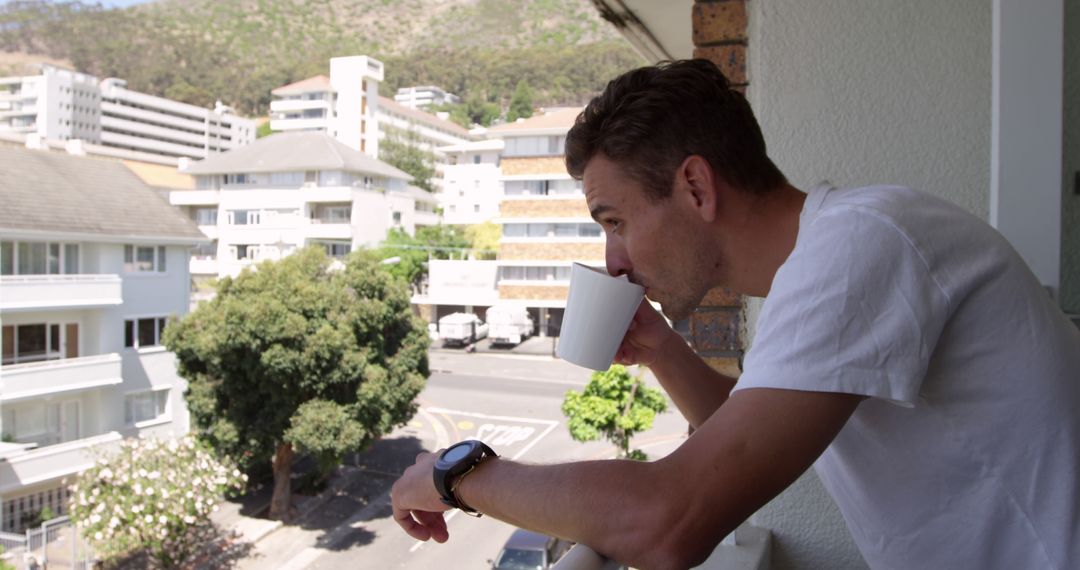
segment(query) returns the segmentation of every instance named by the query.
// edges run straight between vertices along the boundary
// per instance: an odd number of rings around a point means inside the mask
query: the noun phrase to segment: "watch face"
[[[465,457],[470,453],[472,446],[466,443],[461,443],[449,448],[443,455],[441,459],[447,463],[454,463]]]

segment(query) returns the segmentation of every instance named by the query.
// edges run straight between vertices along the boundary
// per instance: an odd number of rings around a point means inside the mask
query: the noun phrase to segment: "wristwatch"
[[[483,461],[498,456],[491,448],[479,440],[467,440],[453,445],[442,452],[436,461],[433,469],[434,483],[443,503],[451,507],[459,509],[468,514],[479,516],[478,512],[467,505],[457,497],[456,492],[457,487],[467,474]]]

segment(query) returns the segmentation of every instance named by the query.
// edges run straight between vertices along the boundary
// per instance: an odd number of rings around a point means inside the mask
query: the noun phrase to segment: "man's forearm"
[[[656,359],[649,367],[683,415],[695,429],[700,427],[727,398],[736,381],[721,374],[713,369],[690,348],[680,335],[673,332]]]

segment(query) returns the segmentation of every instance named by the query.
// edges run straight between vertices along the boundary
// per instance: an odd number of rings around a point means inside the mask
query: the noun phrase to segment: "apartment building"
[[[444,191],[445,170],[448,163],[447,155],[440,148],[445,146],[463,144],[473,139],[468,130],[447,119],[448,113],[431,114],[421,110],[411,108],[385,97],[380,97],[377,113],[380,140],[396,136],[401,140],[413,144],[421,150],[432,155],[435,173],[432,179],[432,184],[436,192]]]
[[[96,452],[106,451],[128,436],[170,438],[187,433],[190,425],[182,396],[187,384],[176,374],[175,357],[161,346],[162,333],[172,319],[187,312],[189,291],[188,250],[206,239],[196,227],[120,161],[8,145],[0,145],[4,206],[0,211],[0,454],[0,531],[19,532],[47,506],[56,516],[67,513],[67,491],[63,481],[91,465]]]
[[[440,194],[440,203],[443,210],[443,222],[452,225],[485,223],[498,216],[500,202],[502,198],[501,159],[504,143],[503,139],[490,139],[441,147],[437,149],[446,156],[447,163],[444,171],[443,190]]]
[[[503,149],[498,160],[500,195],[498,216],[493,220],[503,227],[497,261],[433,261],[430,269],[428,291],[413,298],[415,304],[428,307],[425,312],[434,318],[456,311],[472,311],[482,315],[492,303],[512,303],[527,307],[541,335],[559,335],[573,261],[604,267],[604,239],[602,228],[590,218],[581,183],[567,175],[564,160],[565,137],[581,108],[551,110],[539,115],[488,129],[487,135],[501,141]],[[496,146],[478,144],[473,150],[451,151],[454,156],[484,155],[491,150],[477,150]]]
[[[314,131],[327,133],[351,148],[377,158],[379,137],[376,117],[380,100],[377,89],[385,76],[382,62],[367,56],[333,57],[330,61],[330,76],[319,75],[271,90],[273,98],[270,108],[270,127],[273,132]]]
[[[354,149],[323,132],[291,132],[263,138],[243,148],[181,165],[180,172],[195,176],[195,189],[171,191],[168,200],[188,214],[210,241],[195,250],[191,260],[191,274],[196,277],[235,275],[246,267],[263,260],[279,259],[299,248],[318,243],[333,257],[342,257],[356,248],[379,244],[391,228],[399,228],[411,234],[417,227],[438,224],[435,196],[409,185],[410,175]]]
[[[229,107],[218,102],[213,110],[131,90],[123,79],[111,78],[100,80],[94,76],[43,63],[37,75],[0,78],[0,132],[33,134],[44,139],[61,140],[80,140],[118,149],[148,153],[173,159],[181,157],[200,158],[244,145],[254,140],[256,132],[255,121],[237,116]]]
[[[399,88],[395,94],[394,99],[399,104],[415,109],[423,109],[432,105],[453,104],[457,104],[461,102],[460,98],[456,95],[447,92],[441,88],[436,86],[414,86]]]

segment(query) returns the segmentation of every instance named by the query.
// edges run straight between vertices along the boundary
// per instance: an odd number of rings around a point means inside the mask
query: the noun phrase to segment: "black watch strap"
[[[456,491],[458,486],[467,474],[472,472],[480,463],[497,455],[490,447],[478,440],[464,441],[451,447],[441,455],[434,472],[434,483],[442,502],[450,507],[459,509],[468,514],[477,514],[476,510],[470,507],[459,498]],[[460,445],[468,445],[472,447],[468,455],[448,465],[444,465],[442,460],[448,451]]]

